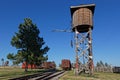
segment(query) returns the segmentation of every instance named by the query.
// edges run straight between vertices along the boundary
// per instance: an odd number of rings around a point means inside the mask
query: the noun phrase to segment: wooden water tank
[[[72,29],[74,33],[75,29],[76,28],[78,32],[87,32],[89,29],[90,26],[93,30],[93,16],[94,12],[95,4],[87,4],[87,5],[73,6],[71,6],[71,10],[72,20]]]

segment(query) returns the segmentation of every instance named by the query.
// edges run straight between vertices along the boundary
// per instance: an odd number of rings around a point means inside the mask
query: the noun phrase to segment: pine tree
[[[48,52],[49,48],[48,46],[43,47],[43,46],[45,43],[43,39],[44,38],[39,37],[39,34],[40,32],[36,25],[32,23],[32,20],[28,18],[25,18],[24,21],[24,23],[20,24],[18,28],[19,28],[18,32],[16,32],[11,41],[11,44],[14,48],[15,46],[18,51],[17,54],[8,54],[8,59],[10,59],[14,60],[14,63],[19,64],[17,63],[26,62],[26,65],[31,64],[33,64],[40,65],[41,63],[42,62],[47,60],[48,58],[49,57],[45,54]],[[27,71],[27,66],[26,66],[25,71]]]

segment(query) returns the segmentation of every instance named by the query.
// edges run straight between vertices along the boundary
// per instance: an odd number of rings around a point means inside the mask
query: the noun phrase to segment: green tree
[[[23,54],[17,53],[18,54],[11,53],[10,52],[7,56],[8,59],[12,61],[13,65],[17,65],[21,62],[24,62],[23,57],[21,55]],[[18,50],[18,52],[19,52],[19,51]]]
[[[105,67],[108,67],[109,66],[108,63],[105,63]]]
[[[99,62],[101,67],[104,67],[104,63],[101,61]]]
[[[97,67],[100,67],[100,63],[98,61],[96,64]]]
[[[2,66],[4,66],[4,58],[1,59],[2,63]]]
[[[48,46],[44,46],[45,42],[44,42],[43,38],[39,37],[39,34],[40,32],[36,25],[37,24],[33,24],[31,19],[27,18],[25,18],[24,21],[24,23],[20,24],[18,28],[19,28],[18,32],[16,32],[11,41],[11,44],[12,46],[17,48],[18,50],[17,54],[8,54],[9,59],[13,60],[13,62],[19,64],[17,63],[26,62],[26,65],[31,64],[33,64],[33,63],[37,65],[38,65],[42,64],[40,63],[47,60],[48,58],[49,57],[45,54],[48,52],[49,48]],[[27,66],[26,66],[25,71],[27,71]]]
[[[3,65],[8,66],[9,65],[9,61],[5,61],[5,64]]]

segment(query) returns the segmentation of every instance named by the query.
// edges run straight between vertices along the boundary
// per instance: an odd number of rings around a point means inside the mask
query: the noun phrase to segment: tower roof
[[[94,15],[95,4],[81,4],[83,5],[76,6],[72,6],[70,7],[71,13],[72,16],[73,14],[77,9],[82,8],[87,8],[91,10]]]

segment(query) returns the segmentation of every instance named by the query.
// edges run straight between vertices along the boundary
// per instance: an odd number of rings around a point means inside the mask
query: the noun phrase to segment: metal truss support
[[[91,76],[93,73],[93,67],[94,69],[93,61],[92,46],[92,31],[90,27],[88,31],[89,32],[79,33],[76,28],[75,33],[75,48],[76,56],[75,71],[76,76],[77,75],[82,72],[87,73],[89,73]]]

